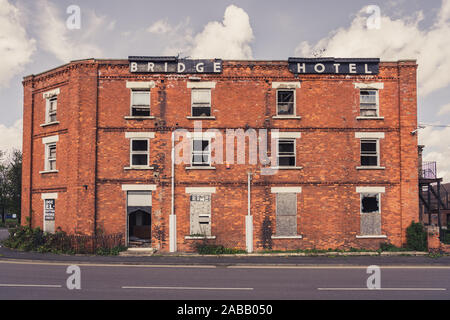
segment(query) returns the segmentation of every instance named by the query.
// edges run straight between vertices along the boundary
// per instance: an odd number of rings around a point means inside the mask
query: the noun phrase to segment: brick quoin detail
[[[100,60],[92,59],[72,62],[40,74],[24,77],[23,169],[22,222],[29,216],[33,227],[43,227],[44,204],[40,194],[57,192],[55,226],[70,234],[127,233],[127,195],[122,189],[123,185],[155,185],[151,198],[151,246],[163,252],[169,252],[169,216],[171,212],[171,134],[176,128],[195,129],[191,114],[191,89],[187,84],[194,75],[202,82],[216,83],[211,92],[213,118],[202,121],[203,130],[217,129],[225,136],[226,129],[266,129],[302,133],[296,141],[297,170],[281,170],[274,175],[261,175],[261,165],[216,164],[214,170],[187,170],[185,165],[175,165],[175,198],[177,252],[192,252],[198,240],[186,239],[190,234],[190,195],[185,188],[215,188],[211,198],[211,242],[231,248],[246,249],[247,171],[253,172],[251,184],[251,213],[253,217],[253,246],[255,251],[264,250],[378,248],[381,242],[389,242],[397,246],[405,244],[406,229],[413,220],[419,221],[417,136],[411,134],[417,127],[416,61],[380,62],[378,75],[293,74],[288,67],[288,61],[223,61],[222,74],[153,74],[131,73],[128,60]],[[359,238],[361,228],[360,197],[356,187],[383,187],[385,191],[381,194],[381,238]],[[296,197],[297,238],[276,238],[277,208],[277,195],[271,188],[301,188]],[[151,132],[149,163],[153,170],[127,170],[130,164],[130,138],[125,137],[127,132]],[[357,170],[360,163],[360,140],[354,133],[384,133],[384,138],[380,139],[380,170]],[[151,117],[137,120],[130,117],[130,91],[126,82],[151,82]],[[383,83],[379,93],[379,119],[359,120],[359,90],[354,83]],[[295,119],[278,119],[276,115],[277,83],[301,83],[295,89]],[[43,138],[58,135],[56,168],[58,172],[42,173],[46,157]],[[46,126],[46,100],[43,94],[58,89],[57,123]],[[245,157],[248,164],[248,144]]]

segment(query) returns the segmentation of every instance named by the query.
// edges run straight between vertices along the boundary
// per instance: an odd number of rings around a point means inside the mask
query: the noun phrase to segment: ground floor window
[[[381,235],[381,221],[380,198],[380,193],[361,193],[361,215],[360,232],[362,236],[375,235]]]
[[[276,236],[297,236],[297,193],[277,193],[276,198]]]
[[[211,194],[201,193],[196,194],[190,194],[190,234],[193,236],[211,236]]]

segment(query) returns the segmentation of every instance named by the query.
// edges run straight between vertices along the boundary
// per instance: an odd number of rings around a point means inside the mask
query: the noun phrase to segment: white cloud
[[[105,17],[98,17],[92,12],[81,10],[82,23],[80,32],[77,30],[69,30],[66,25],[65,15],[64,17],[54,4],[47,0],[39,0],[38,3],[40,9],[37,21],[37,31],[39,38],[39,44],[42,49],[51,53],[57,58],[63,62],[68,62],[72,60],[90,57],[103,57],[102,51],[94,41],[96,35],[101,29],[112,30],[115,26],[114,22],[107,22]]]
[[[0,86],[7,86],[12,78],[19,73],[23,71],[24,65],[30,62],[32,56],[36,49],[34,39],[29,38],[23,25],[23,20],[19,12],[18,8],[11,4],[6,0],[0,0],[0,55],[1,59],[0,66]]]
[[[193,47],[191,51],[191,56],[197,58],[212,58],[235,59],[252,59],[252,51],[250,44],[253,39],[253,32],[248,14],[244,10],[231,4],[225,11],[223,22],[209,22],[201,33],[195,36]]]
[[[156,21],[154,24],[147,29],[148,32],[156,34],[164,34],[169,33],[173,29],[172,27],[167,20],[168,19],[163,19]]]
[[[425,145],[425,150],[424,161],[437,161],[438,175],[439,177],[443,177],[445,182],[450,182],[450,144],[447,142],[450,141],[450,127],[441,128],[431,127],[427,127],[424,129],[419,131],[419,144]]]
[[[170,45],[166,47],[164,54],[175,55],[181,53],[192,58],[211,58],[234,59],[252,59],[252,51],[250,44],[254,37],[248,14],[242,9],[233,5],[226,7],[223,22],[213,21],[208,23],[200,33],[194,35],[188,19],[173,27],[166,19],[158,20],[146,30],[154,34],[164,35],[165,38],[171,39]]]
[[[418,74],[420,95],[427,95],[434,91],[445,87],[450,84],[450,41],[447,41],[450,31],[450,0],[443,0],[440,10],[433,23],[429,28],[422,30],[418,25],[424,18],[422,12],[417,12],[414,16],[395,19],[381,15],[381,29],[367,29],[367,15],[364,8],[356,16],[349,27],[339,29],[312,45],[307,42],[303,42],[296,48],[296,55],[305,56],[310,56],[315,52],[325,49],[325,56],[350,57],[379,57],[385,60],[418,59],[419,69]]]
[[[450,114],[450,103],[441,107],[438,113],[438,115]]]
[[[22,148],[22,119],[15,122],[12,126],[8,127],[0,123],[0,151],[6,152],[10,152],[13,148],[21,150]]]

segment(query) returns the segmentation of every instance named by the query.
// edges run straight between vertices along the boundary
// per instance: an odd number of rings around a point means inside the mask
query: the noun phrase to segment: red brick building
[[[209,242],[248,250],[279,249],[377,248],[382,241],[399,246],[405,243],[405,230],[413,220],[418,221],[418,169],[417,136],[411,133],[417,128],[416,61],[380,62],[376,59],[290,59],[286,61],[257,61],[181,60],[171,57],[131,57],[127,60],[87,60],[75,61],[40,74],[24,77],[24,110],[22,222],[29,216],[32,227],[40,227],[50,232],[60,229],[70,234],[125,234],[127,242],[144,242],[161,251],[191,251],[196,243],[206,238]],[[263,151],[265,129],[269,133],[268,147],[271,163],[254,162],[253,156]],[[175,162],[180,140],[191,144],[182,153],[189,159],[184,163]],[[240,141],[227,133],[246,133],[245,148],[239,147]],[[191,133],[179,140],[174,133],[180,129]],[[219,161],[221,139],[223,143],[223,161]],[[194,129],[200,122],[202,127],[198,133]]]

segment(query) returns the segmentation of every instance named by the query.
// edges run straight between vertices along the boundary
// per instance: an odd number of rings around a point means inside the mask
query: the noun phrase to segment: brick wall
[[[352,76],[302,75],[297,78],[287,70],[287,62],[224,61],[223,75],[201,75],[202,81],[216,81],[216,88],[212,90],[212,113],[216,120],[202,121],[203,129],[216,128],[225,136],[226,129],[276,129],[301,133],[296,152],[297,164],[303,170],[281,170],[274,176],[261,175],[260,166],[216,164],[216,170],[187,170],[185,165],[177,165],[175,171],[175,212],[177,216],[178,251],[191,251],[197,241],[184,238],[190,234],[189,195],[185,191],[185,187],[216,187],[216,193],[212,195],[212,235],[216,236],[215,243],[245,249],[245,217],[247,213],[247,171],[253,172],[251,200],[251,212],[254,217],[254,250],[279,249],[378,248],[380,242],[390,242],[398,246],[405,244],[405,231],[412,220],[418,220],[417,151],[417,138],[409,133],[417,127],[416,82],[416,63],[409,61],[381,63],[379,76]],[[169,251],[169,215],[171,211],[171,131],[179,127],[193,131],[194,121],[186,118],[190,115],[190,89],[186,89],[189,75],[130,75],[126,60],[86,60],[71,63],[39,75],[26,77],[24,81],[24,112],[23,217],[32,216],[32,226],[42,226],[43,204],[41,193],[57,192],[56,211],[56,226],[70,233],[93,234],[96,229],[106,233],[126,232],[126,195],[121,186],[125,184],[148,184],[158,186],[152,193],[152,246],[163,251]],[[382,186],[387,190],[381,196],[382,233],[387,239],[360,239],[360,196],[356,191],[357,186]],[[276,231],[276,197],[271,187],[302,187],[302,192],[297,195],[297,230],[302,239],[273,239],[269,236]],[[130,112],[130,89],[126,89],[126,81],[155,81],[156,87],[151,90],[151,113],[156,118],[139,121],[124,119]],[[150,143],[150,163],[159,165],[157,170],[128,170],[130,145],[125,132],[156,132]],[[359,113],[359,92],[355,87],[354,82],[384,82],[384,89],[380,90],[380,114],[385,120],[356,120]],[[382,170],[356,170],[360,157],[360,140],[355,138],[355,132],[385,132],[385,138],[380,140]],[[301,88],[296,90],[296,113],[301,119],[281,120],[272,118],[276,113],[276,90],[272,88],[272,81],[301,82]],[[59,135],[57,146],[57,173],[42,174],[44,151],[42,137]],[[58,99],[58,124],[44,127],[45,103],[41,93],[60,87]]]

